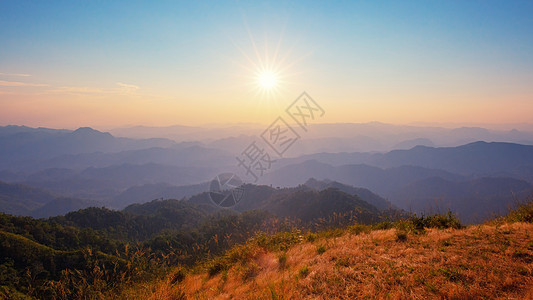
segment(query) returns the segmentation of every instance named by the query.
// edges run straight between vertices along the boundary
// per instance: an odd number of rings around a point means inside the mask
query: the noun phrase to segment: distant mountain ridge
[[[404,165],[410,165],[421,166],[427,168],[440,169],[465,175],[483,175],[501,171],[512,171],[517,168],[524,166],[533,167],[533,146],[498,142],[486,142],[480,141],[456,147],[442,147],[438,148],[421,146],[417,146],[409,150],[395,150],[382,155],[376,154],[374,160],[375,165],[383,167],[394,167]]]
[[[309,128],[309,132],[294,149],[295,153],[323,151],[348,150],[340,153],[319,153],[278,159],[257,183],[275,187],[269,193],[268,188],[254,189],[256,199],[235,209],[246,210],[261,207],[271,194],[279,193],[276,187],[295,187],[303,184],[309,189],[320,191],[332,187],[357,196],[381,209],[389,204],[404,209],[426,210],[438,198],[443,198],[449,207],[456,207],[464,219],[474,215],[485,215],[489,208],[499,211],[511,202],[511,194],[524,195],[529,189],[522,181],[533,185],[533,146],[502,142],[477,142],[451,147],[437,147],[442,144],[481,138],[488,140],[526,140],[531,136],[526,132],[512,130],[507,132],[468,127],[450,129],[369,123],[365,124],[318,124]],[[249,133],[257,128],[240,125],[215,130],[207,128],[200,130],[188,127],[178,128],[192,137],[199,132],[211,134],[210,139],[179,142],[167,139],[142,139],[118,138],[108,133],[85,127],[74,130],[62,130],[16,126],[0,127],[0,180],[12,184],[22,184],[39,188],[45,193],[78,200],[47,201],[48,205],[29,201],[21,205],[4,202],[5,208],[25,214],[36,213],[35,209],[42,206],[43,215],[65,212],[62,208],[75,208],[89,204],[78,199],[89,199],[99,201],[110,207],[119,208],[135,203],[142,203],[156,199],[190,197],[206,190],[203,185],[217,174],[238,169],[235,158],[255,136]],[[478,212],[450,200],[452,196],[456,199],[478,203],[480,208]],[[387,152],[355,152],[368,146],[375,149],[415,147]],[[480,194],[490,201],[491,205],[481,205]],[[365,140],[366,146],[361,148],[355,144]],[[152,129],[143,129],[148,138]],[[227,135],[241,130],[241,135]],[[476,184],[484,186],[485,190],[479,190]],[[496,178],[490,185],[487,178]],[[318,182],[307,181],[314,177]],[[177,128],[167,128],[169,133]]]
[[[511,178],[484,177],[460,182],[453,182],[438,177],[434,177],[412,183],[398,190],[393,199],[398,206],[410,211],[427,214],[436,213],[443,213],[449,210],[456,213],[464,223],[481,223],[495,216],[505,215],[521,201],[533,193],[533,185],[525,181]]]
[[[292,165],[288,165],[270,173],[264,178],[264,182],[283,187],[305,181],[310,177],[325,181],[332,180],[348,185],[366,188],[391,202],[396,207],[418,213],[429,213],[438,210],[451,210],[459,215],[462,221],[469,223],[481,222],[491,216],[504,214],[527,196],[533,193],[533,185],[529,182],[516,177],[488,176],[464,176],[437,169],[429,169],[417,166],[403,166],[384,169],[367,165],[343,165],[335,166],[311,160]]]
[[[302,183],[306,181],[310,178],[315,178],[318,180],[331,180],[354,186],[366,188],[383,196],[387,197],[395,190],[411,182],[431,177],[439,177],[454,181],[459,181],[464,180],[464,176],[459,175],[444,171],[435,169],[428,169],[416,166],[403,166],[394,168],[384,169],[378,167],[362,164],[353,164],[334,166],[314,160],[310,160],[299,164],[289,165],[274,171],[264,176],[263,182],[267,184],[271,184],[275,186],[294,186]]]
[[[247,184],[243,186],[244,194],[243,199],[230,210],[241,212],[256,210],[265,210],[279,217],[296,218],[304,222],[308,222],[327,219],[336,215],[343,218],[347,218],[346,214],[352,214],[362,222],[371,222],[379,219],[386,210],[394,210],[391,204],[386,200],[366,189],[356,188],[336,182],[328,181],[319,181],[311,179],[304,184],[293,187],[280,189],[262,185]],[[208,193],[204,192],[187,198],[185,202],[201,205],[213,205],[208,197]]]
[[[135,186],[154,184],[165,184],[175,186],[183,186],[205,182],[205,178],[214,177],[217,173],[217,169],[198,167],[183,167],[149,163],[145,164],[123,164],[100,168],[91,167],[80,171],[61,168],[48,169],[27,175],[20,174],[16,175],[0,174],[0,179],[6,180],[10,182],[17,182],[49,190],[54,193],[71,197],[86,198],[107,202],[114,198],[126,190]],[[147,202],[155,198],[142,199]]]
[[[314,160],[318,162],[335,166],[346,165],[367,165],[386,169],[398,167],[411,166],[444,171],[464,176],[491,176],[503,173],[516,178],[528,181],[533,183],[533,146],[510,143],[479,141],[456,147],[435,147],[417,146],[408,150],[395,150],[385,153],[321,153],[280,160],[278,169],[291,165],[300,164],[306,161]]]
[[[384,210],[392,208],[392,204],[387,200],[374,193],[367,189],[363,188],[359,188],[344,184],[335,181],[327,180],[320,181],[313,178],[311,178],[305,182],[304,185],[317,190],[322,190],[330,188],[334,188],[344,192],[351,195],[357,195],[363,200],[377,208],[381,210]]]
[[[309,129],[305,136],[289,151],[291,156],[321,152],[369,152],[376,151],[385,152],[397,149],[408,149],[417,145],[453,147],[481,140],[527,144],[533,144],[533,126],[525,124],[516,124],[517,127],[507,127],[510,129],[489,129],[480,127],[466,126],[453,128],[422,125],[395,125],[378,122],[369,122],[367,123],[334,123],[310,124]],[[179,142],[196,140],[208,143],[233,137],[234,138],[243,137],[233,144],[226,144],[222,148],[232,152],[240,150],[237,145],[244,143],[248,139],[261,133],[268,124],[236,124],[224,126],[220,125],[202,126],[197,127],[180,125],[164,127],[156,127],[138,126],[127,128],[111,129],[111,133],[117,136],[133,138],[161,137],[171,139]]]
[[[72,211],[92,206],[99,206],[101,203],[91,200],[80,199],[65,197],[59,197],[39,188],[29,186],[20,184],[11,184],[0,182],[0,211],[6,213],[15,215],[32,216],[38,218],[47,217],[65,214]]]
[[[155,184],[145,184],[141,186],[134,186],[129,188],[117,196],[107,204],[111,207],[121,209],[132,204],[140,204],[158,199],[180,199],[203,193],[209,190],[209,182],[183,186],[177,186],[163,183]]]

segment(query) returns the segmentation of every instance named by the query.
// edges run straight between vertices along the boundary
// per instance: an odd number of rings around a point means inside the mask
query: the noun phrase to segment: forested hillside
[[[167,272],[169,266],[192,266],[201,260],[220,254],[237,244],[242,243],[261,232],[270,234],[287,230],[317,230],[334,226],[343,226],[356,221],[367,224],[384,220],[392,215],[392,211],[381,211],[354,195],[350,195],[336,189],[316,191],[305,188],[274,192],[276,196],[259,205],[264,210],[250,210],[243,212],[220,209],[210,204],[179,200],[156,200],[143,204],[131,205],[121,211],[92,207],[69,213],[64,216],[41,219],[0,214],[0,232],[2,239],[0,246],[1,262],[0,285],[9,293],[27,294],[39,298],[60,297],[60,290],[68,290],[67,298],[80,294],[93,292],[98,293],[110,292],[131,281],[148,280]],[[271,190],[266,187],[254,186],[258,190]],[[306,199],[315,199],[309,203]]]

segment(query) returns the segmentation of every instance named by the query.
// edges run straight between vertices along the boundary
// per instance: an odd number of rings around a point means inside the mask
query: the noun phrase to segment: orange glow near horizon
[[[214,2],[140,3],[132,7],[121,3],[100,3],[63,5],[37,2],[28,5],[13,1],[0,2],[0,35],[2,42],[0,61],[0,125],[26,125],[35,127],[74,128],[85,126],[109,128],[137,125],[155,126],[252,123],[269,124],[277,117],[305,90],[326,112],[320,123],[361,123],[374,121],[393,124],[426,123],[486,124],[532,123],[533,101],[533,4],[508,2],[493,6],[465,1],[453,2],[435,2],[425,5],[387,3],[343,2],[333,6],[324,3],[292,2],[233,2],[222,5]],[[125,14],[119,19],[115,13],[120,9]]]
[[[246,97],[229,97],[222,99],[215,99],[192,97],[186,100],[169,97],[152,99],[142,95],[74,95],[46,94],[34,95],[0,94],[0,100],[4,103],[0,112],[0,125],[25,125],[34,127],[73,128],[88,126],[99,128],[111,128],[138,125],[158,126],[181,125],[196,126],[211,123],[225,124],[250,123],[269,124],[276,116],[284,113],[283,108],[270,108],[257,103],[252,105]],[[326,123],[360,123],[376,121],[394,124],[404,124],[417,122],[434,123],[530,123],[533,104],[527,95],[504,99],[492,98],[474,99],[467,97],[448,101],[442,96],[429,102],[420,97],[416,98],[411,95],[396,95],[385,98],[374,98],[355,95],[352,99],[329,98],[327,94],[322,91],[315,93],[307,91],[328,112],[319,122]],[[288,106],[293,99],[286,98],[278,101]]]

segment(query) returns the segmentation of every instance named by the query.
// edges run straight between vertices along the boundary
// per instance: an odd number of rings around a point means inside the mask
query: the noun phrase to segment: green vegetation
[[[396,240],[407,246],[414,237],[424,236],[427,229],[464,228],[451,212],[442,215],[420,216],[415,215],[393,221],[383,221],[372,224],[353,223],[345,228],[329,225],[327,230],[314,231],[309,227],[289,219],[279,219],[266,212],[256,211],[233,213],[228,211],[210,212],[203,207],[176,201],[155,201],[144,205],[137,205],[122,211],[114,211],[103,208],[88,208],[59,217],[46,219],[37,219],[0,214],[0,296],[44,298],[106,298],[137,282],[155,280],[167,275],[171,284],[178,284],[191,274],[205,271],[211,278],[221,273],[227,278],[229,270],[237,266],[242,280],[247,281],[261,273],[261,267],[256,264],[257,258],[266,253],[274,253],[280,271],[287,269],[289,264],[287,254],[296,245],[310,243],[318,256],[327,257],[331,246],[327,239],[336,239],[346,235],[370,234],[374,231],[395,229]],[[532,222],[533,201],[519,207],[505,218],[509,222]],[[444,276],[449,282],[461,282],[465,274],[458,268],[442,268],[434,270],[435,276]],[[512,252],[514,260],[530,263],[533,259],[529,250],[533,248],[530,241],[523,250]],[[456,242],[444,238],[436,244],[445,252],[454,247]],[[339,257],[333,264],[339,269],[351,265],[350,257]],[[310,265],[304,265],[295,271],[300,278],[308,277]],[[510,229],[506,228],[500,231],[503,236],[512,233]]]
[[[208,214],[200,207],[176,201],[157,201],[142,207],[133,207],[125,211],[114,211],[103,208],[89,208],[58,217],[44,220],[0,214],[0,299],[2,294],[10,295],[19,294],[37,298],[98,298],[107,293],[111,293],[134,281],[155,279],[170,271],[172,266],[192,266],[197,262],[213,255],[218,255],[253,236],[271,216],[266,213],[253,211],[237,214]],[[174,272],[173,281],[180,282],[185,276],[184,268]],[[214,264],[211,268],[213,273],[223,270],[223,265]]]
[[[309,267],[306,265],[304,265],[298,272],[299,277],[302,278],[306,278],[309,273]]]
[[[403,219],[382,222],[372,225],[354,224],[344,228],[336,228],[300,235],[298,231],[287,232],[268,235],[261,234],[219,256],[208,261],[215,262],[222,260],[224,269],[222,276],[204,276],[210,271],[200,268],[190,273],[187,280],[176,288],[166,285],[161,290],[181,290],[187,298],[209,299],[230,295],[236,298],[268,298],[272,296],[290,299],[339,298],[392,298],[405,299],[416,295],[422,298],[471,299],[506,298],[529,299],[531,271],[527,267],[533,260],[531,234],[532,224],[506,222],[472,226],[462,226],[451,212],[442,215],[414,216]],[[524,211],[523,206],[516,211]],[[262,280],[252,280],[256,276]],[[284,245],[277,248],[276,243]]]
[[[302,242],[303,238],[299,230],[295,230],[290,232],[282,232],[270,235],[263,233],[258,234],[254,239],[258,246],[262,247],[270,251],[281,251],[289,249],[292,245]]]
[[[415,215],[408,220],[412,225],[415,230],[422,230],[425,228],[440,228],[438,229],[451,228],[458,229],[462,228],[460,220],[450,210],[445,214],[438,214],[427,216],[423,215],[419,217]]]
[[[504,219],[505,221],[510,222],[524,222],[533,223],[533,197],[530,197],[529,200],[518,206],[518,208],[510,212]]]

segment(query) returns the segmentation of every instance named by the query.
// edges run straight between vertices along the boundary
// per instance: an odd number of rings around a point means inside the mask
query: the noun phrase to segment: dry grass
[[[141,284],[136,285],[122,290],[119,296],[115,294],[110,294],[104,298],[111,299],[137,299],[160,300],[174,300],[187,299],[181,288],[174,283],[171,277],[168,278],[163,280],[158,280],[154,282],[148,282]]]
[[[285,252],[265,250],[255,251],[253,256],[232,265],[227,269],[210,277],[206,272],[187,275],[183,281],[173,284],[168,280],[152,284],[142,289],[145,293],[135,298],[170,299],[295,299],[300,298],[323,299],[383,298],[394,299],[425,299],[429,298],[458,299],[533,299],[533,224],[527,223],[472,226],[464,229],[429,229],[423,234],[405,233],[395,229],[379,230],[358,234],[347,232],[339,237],[319,238],[293,246]],[[322,247],[326,251],[317,251],[317,247]]]

